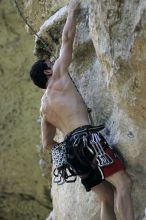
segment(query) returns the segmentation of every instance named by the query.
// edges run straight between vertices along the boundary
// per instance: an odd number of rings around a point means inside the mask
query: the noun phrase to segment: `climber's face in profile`
[[[53,72],[53,64],[51,62],[47,61],[44,62],[46,63],[48,68],[43,71],[45,75],[46,75],[48,79],[52,76]]]

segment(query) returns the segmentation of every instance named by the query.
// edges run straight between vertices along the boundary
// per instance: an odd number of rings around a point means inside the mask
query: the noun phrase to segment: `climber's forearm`
[[[75,36],[76,28],[76,18],[75,13],[76,15],[75,11],[70,12],[69,10],[68,15],[65,26],[64,27],[62,37],[62,41],[69,41],[67,40],[73,41]]]
[[[67,40],[73,41],[75,36],[76,26],[76,15],[79,8],[80,3],[79,2],[78,0],[73,0],[71,1],[70,2],[70,3],[68,7],[68,14],[67,18],[63,31],[62,37],[62,41],[69,41]]]

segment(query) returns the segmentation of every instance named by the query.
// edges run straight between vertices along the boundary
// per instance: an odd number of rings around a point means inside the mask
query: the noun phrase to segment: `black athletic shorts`
[[[123,162],[120,159],[118,155],[114,152],[100,132],[99,126],[84,125],[74,130],[66,136],[64,142],[61,143],[65,144],[66,147],[67,161],[74,171],[81,179],[81,181],[87,191],[90,191],[92,187],[93,187],[105,180],[105,178],[121,170],[125,169]]]

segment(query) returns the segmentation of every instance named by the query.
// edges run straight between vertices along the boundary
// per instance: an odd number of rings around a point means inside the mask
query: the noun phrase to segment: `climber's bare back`
[[[89,124],[88,114],[87,109],[83,102],[81,97],[77,91],[67,72],[61,74],[58,70],[58,72],[53,73],[48,82],[48,85],[46,90],[42,98],[41,103],[41,114],[46,120],[57,128],[61,130],[65,135],[76,128],[80,126]]]

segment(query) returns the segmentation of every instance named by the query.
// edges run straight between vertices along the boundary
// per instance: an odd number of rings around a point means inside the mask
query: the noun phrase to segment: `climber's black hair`
[[[48,79],[46,75],[44,74],[44,70],[48,69],[49,68],[45,61],[46,60],[39,60],[33,64],[30,71],[30,75],[31,79],[35,85],[39,87],[39,88],[46,89],[46,87]]]

